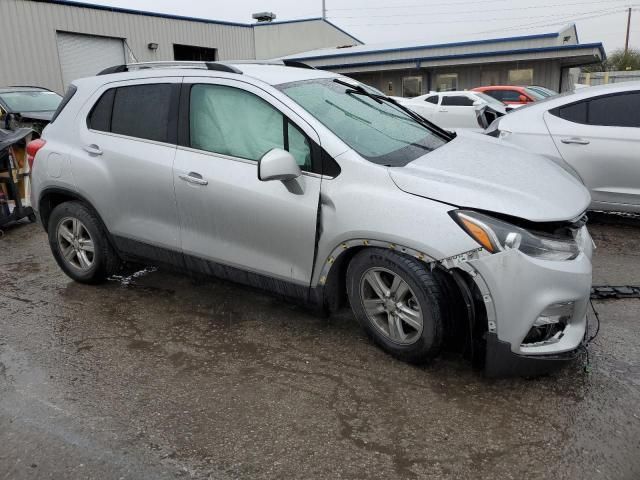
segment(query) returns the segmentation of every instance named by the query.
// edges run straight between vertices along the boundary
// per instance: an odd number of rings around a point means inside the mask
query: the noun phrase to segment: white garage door
[[[93,76],[105,68],[126,63],[124,45],[123,39],[61,32],[57,32],[57,42],[63,80],[65,90],[72,80],[84,77]]]

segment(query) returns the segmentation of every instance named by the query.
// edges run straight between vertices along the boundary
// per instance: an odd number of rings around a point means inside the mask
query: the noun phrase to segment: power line
[[[592,5],[605,3],[609,4],[613,1],[629,1],[627,0],[595,0],[595,1],[568,3],[563,3],[547,5],[539,5],[523,7],[504,8],[494,9],[486,9],[463,11],[459,11],[455,12],[456,15],[495,12],[503,12],[527,10],[536,9],[558,7]],[[378,18],[401,17],[431,16],[446,15],[452,15],[450,10],[446,12],[414,13],[402,14],[380,15],[367,15],[366,18]],[[362,19],[363,15],[355,16],[339,16],[332,15],[331,18],[338,19],[351,19],[355,18]],[[626,5],[618,5],[621,7]]]
[[[438,25],[445,24],[470,23],[470,19],[456,19],[456,20],[425,22],[426,21],[416,22],[384,23],[364,23],[342,24],[347,27],[358,26],[393,26],[416,25]],[[520,20],[536,18],[544,19],[545,18],[558,18],[558,14],[552,14],[550,15],[544,15],[532,16],[530,15],[522,17],[512,17],[508,18],[502,17],[496,18],[480,19],[484,22],[514,20]],[[609,8],[602,9],[585,12],[581,15],[604,13],[613,11]],[[536,23],[545,22],[542,20]],[[626,10],[627,6],[623,8]]]
[[[419,7],[420,8],[431,8],[435,5],[429,4],[407,4],[405,5],[384,6],[366,7],[335,8],[329,9],[327,11],[362,10],[369,10],[373,9],[376,10]],[[509,0],[488,0],[484,1],[472,0],[463,0],[461,1],[448,1],[446,6],[454,5],[476,4],[475,5],[490,3],[506,2]]]
[[[627,8],[615,10],[607,11],[593,15],[589,14],[588,16],[580,17],[560,17],[557,22],[543,24],[541,21],[508,27],[489,30],[473,33],[473,35],[480,34],[500,32],[504,31],[536,29],[568,23],[566,22],[580,21],[607,16],[624,12]],[[631,8],[637,8],[639,5],[635,5]]]

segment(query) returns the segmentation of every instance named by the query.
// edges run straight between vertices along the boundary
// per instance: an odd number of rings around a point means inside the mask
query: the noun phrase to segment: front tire
[[[443,321],[445,300],[444,293],[435,277],[425,264],[413,258],[392,251],[375,248],[367,248],[356,255],[350,263],[347,272],[347,292],[353,312],[359,322],[373,341],[384,350],[399,359],[413,363],[423,363],[431,359],[440,352],[444,335]]]
[[[62,270],[71,278],[79,283],[94,284],[101,283],[118,270],[120,263],[119,259],[109,242],[106,234],[96,213],[80,202],[73,201],[63,203],[55,207],[50,216],[48,228],[49,244],[55,259]]]

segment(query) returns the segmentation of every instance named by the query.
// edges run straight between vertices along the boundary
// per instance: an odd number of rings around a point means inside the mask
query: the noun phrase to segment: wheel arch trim
[[[42,209],[43,202],[48,195],[54,194],[66,196],[83,203],[95,212],[102,227],[111,245],[114,246],[115,244],[108,229],[105,224],[99,211],[95,208],[93,204],[82,195],[75,191],[64,187],[47,187],[40,192],[38,199],[38,214],[44,229],[48,233],[48,222],[45,222],[42,217],[43,207]],[[53,209],[52,207],[48,213],[50,214]]]
[[[346,252],[355,248],[370,247],[381,248],[405,254],[413,257],[423,262],[428,263],[436,262],[436,259],[425,253],[410,247],[387,241],[374,239],[362,238],[357,238],[344,241],[335,247],[324,261],[321,267],[318,281],[318,285],[322,287],[326,285],[328,279],[332,269],[337,260]]]

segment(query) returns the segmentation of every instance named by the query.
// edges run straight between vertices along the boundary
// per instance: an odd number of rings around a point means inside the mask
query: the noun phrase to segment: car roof
[[[113,81],[122,81],[146,78],[181,77],[209,77],[239,79],[251,79],[258,80],[273,86],[288,83],[316,79],[341,77],[341,75],[327,71],[308,68],[287,66],[277,63],[267,63],[232,61],[226,62],[214,62],[221,68],[208,69],[204,67],[204,63],[199,67],[182,65],[178,62],[174,66],[169,65],[150,68],[144,67],[116,73],[108,73],[76,80],[73,84],[80,85],[89,83],[94,84],[104,84]]]
[[[472,90],[478,91],[493,90],[514,90],[521,91],[525,89],[527,87],[520,86],[498,85],[494,86],[489,86],[477,87]]]
[[[601,85],[584,88],[572,92],[568,92],[530,103],[516,110],[509,115],[510,118],[519,118],[526,115],[536,115],[554,108],[598,96],[603,95],[627,92],[630,91],[640,91],[640,81],[625,82]]]

